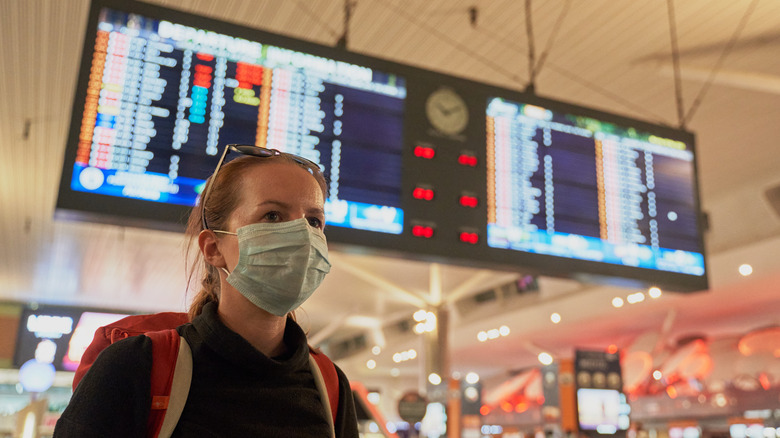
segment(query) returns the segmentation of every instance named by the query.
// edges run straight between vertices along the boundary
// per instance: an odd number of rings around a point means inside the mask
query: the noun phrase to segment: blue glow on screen
[[[693,275],[704,275],[704,259],[701,253],[633,244],[624,245],[616,244],[595,237],[541,230],[523,231],[519,229],[509,229],[497,227],[493,224],[488,224],[488,245],[495,248],[502,248],[541,254],[621,265],[683,273]]]
[[[403,210],[399,208],[386,206],[381,206],[350,201],[340,200],[327,200],[325,204],[326,218],[326,224],[356,229],[396,234],[400,234],[403,230]]]
[[[701,276],[706,274],[698,224],[694,176],[693,152],[686,143],[587,117],[557,112],[542,107],[494,98],[488,100],[487,116],[488,198],[488,217],[487,242],[490,247]]]
[[[118,171],[114,169],[103,169],[75,164],[70,188],[77,191],[90,192],[110,196],[189,206],[194,206],[200,189],[204,183],[204,180],[179,176],[172,179],[167,175],[153,172],[147,172],[140,174]]]
[[[319,164],[329,184],[329,208],[334,214],[331,225],[387,233],[400,234],[403,215],[401,207],[401,169],[406,82],[403,77],[358,65],[147,17],[105,8],[101,9],[77,151],[70,187],[75,191],[184,206],[194,206],[205,179],[214,168],[225,144],[254,144],[306,157]]]

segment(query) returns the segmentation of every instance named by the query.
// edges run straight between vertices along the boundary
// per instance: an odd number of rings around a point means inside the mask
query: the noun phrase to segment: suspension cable
[[[528,43],[528,59],[529,81],[526,90],[533,93],[535,88],[536,69],[535,64],[536,63],[535,56],[535,45],[533,32],[532,7],[532,0],[525,0],[525,20]]]
[[[728,55],[732,50],[737,40],[757,5],[758,0],[754,0],[749,6],[731,37],[721,53],[715,65],[711,71],[705,83],[694,100],[688,112],[685,116],[684,122],[690,121],[713,82]]]
[[[672,51],[672,56],[675,91],[675,96],[678,119],[679,126],[681,129],[685,129],[685,120],[680,71],[678,42],[677,39],[673,0],[667,0],[669,25]]]

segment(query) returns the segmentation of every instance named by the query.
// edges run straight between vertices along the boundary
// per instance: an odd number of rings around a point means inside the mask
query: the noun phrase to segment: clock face
[[[444,134],[453,135],[458,134],[464,130],[468,123],[468,108],[465,101],[456,93],[452,90],[448,88],[440,88],[432,93],[428,98],[426,102],[426,114],[432,126]]]

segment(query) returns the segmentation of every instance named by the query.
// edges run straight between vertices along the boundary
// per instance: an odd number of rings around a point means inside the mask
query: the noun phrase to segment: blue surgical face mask
[[[309,225],[306,218],[280,223],[256,223],[239,228],[236,233],[239,247],[239,262],[232,272],[228,272],[227,282],[255,305],[277,316],[282,316],[295,309],[311,296],[330,269],[326,239],[322,231]]]

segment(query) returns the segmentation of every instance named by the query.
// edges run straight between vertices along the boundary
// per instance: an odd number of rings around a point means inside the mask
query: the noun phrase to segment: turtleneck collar
[[[207,346],[226,360],[239,366],[265,373],[287,373],[308,366],[308,355],[309,351],[305,334],[297,323],[291,319],[287,319],[283,340],[287,348],[287,353],[281,356],[271,358],[257,350],[245,339],[224,325],[219,318],[216,303],[209,303],[204,306],[202,314],[193,319],[192,324]]]

